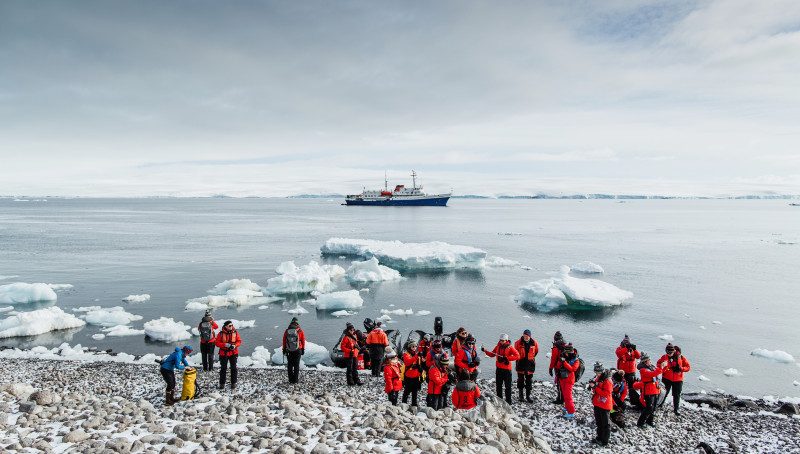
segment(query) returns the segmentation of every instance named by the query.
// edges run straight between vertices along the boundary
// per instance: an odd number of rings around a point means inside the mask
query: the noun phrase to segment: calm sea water
[[[614,365],[614,349],[626,332],[644,351],[661,355],[665,343],[657,336],[670,333],[694,366],[685,387],[754,395],[800,395],[793,381],[800,380],[798,364],[781,364],[749,356],[753,348],[782,349],[800,359],[796,334],[800,313],[800,244],[785,244],[800,241],[800,209],[779,201],[687,200],[630,201],[625,203],[607,200],[453,200],[448,208],[388,208],[340,206],[340,200],[260,199],[53,199],[46,202],[18,202],[0,198],[0,275],[19,275],[19,281],[74,284],[74,290],[60,293],[57,305],[66,310],[84,305],[121,306],[145,318],[131,325],[139,330],[144,321],[166,315],[195,327],[202,313],[183,311],[186,299],[205,295],[208,288],[228,278],[247,278],[264,285],[281,261],[322,261],[318,249],[329,236],[411,241],[443,241],[474,246],[534,268],[528,271],[518,268],[409,274],[404,281],[372,285],[357,316],[340,319],[312,312],[301,319],[310,340],[331,347],[347,320],[359,325],[365,317],[377,318],[380,309],[394,307],[432,310],[430,317],[396,317],[392,328],[432,330],[433,315],[443,315],[447,332],[464,325],[489,347],[503,331],[515,338],[527,327],[545,348],[557,329],[573,342],[590,365],[596,359]],[[512,300],[519,286],[582,260],[592,260],[606,268],[605,280],[635,293],[630,305],[608,311],[545,314],[526,311]],[[100,328],[88,326],[78,331],[0,341],[0,346],[56,345],[64,341],[137,354],[168,352],[172,346],[144,341],[144,336],[91,340]],[[256,328],[242,330],[245,355],[257,345],[275,348],[290,317],[277,302],[269,309],[217,309],[216,318],[256,319]],[[125,305],[120,298],[141,292],[153,295],[150,303]],[[546,377],[546,358],[540,357],[539,378]],[[743,375],[729,378],[722,372],[731,367]],[[350,262],[336,258],[323,261],[347,266]],[[494,375],[487,360],[483,374]],[[712,381],[698,381],[700,373]],[[21,311],[35,306],[16,305]]]

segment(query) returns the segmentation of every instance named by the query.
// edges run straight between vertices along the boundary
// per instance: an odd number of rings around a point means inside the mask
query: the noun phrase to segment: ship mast
[[[412,175],[411,173],[413,185],[413,189],[416,189],[416,177],[417,175],[415,171],[413,169],[412,171]]]
[[[385,191],[388,191],[388,182],[387,171],[385,171]]]

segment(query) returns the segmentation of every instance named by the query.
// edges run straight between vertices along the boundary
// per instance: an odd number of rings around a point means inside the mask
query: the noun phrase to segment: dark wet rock
[[[739,399],[735,401],[730,405],[737,408],[741,408],[751,410],[758,410],[759,407],[758,404],[751,400],[745,399]]]
[[[797,404],[785,402],[780,405],[779,407],[774,410],[775,413],[789,415],[800,415],[800,409]]]
[[[710,407],[718,409],[724,409],[728,407],[728,402],[726,398],[720,396],[716,396],[698,393],[687,393],[682,396],[683,400],[698,405],[704,404]]]

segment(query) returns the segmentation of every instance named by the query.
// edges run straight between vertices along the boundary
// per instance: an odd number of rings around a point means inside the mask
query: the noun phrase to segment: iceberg
[[[134,329],[129,326],[125,325],[119,325],[101,329],[108,336],[114,337],[133,336],[141,335],[145,334],[145,330],[138,330]]]
[[[88,324],[106,327],[110,327],[120,325],[126,325],[134,321],[141,320],[142,316],[132,314],[125,311],[122,307],[116,306],[117,307],[105,308],[101,308],[85,311],[85,314],[81,316]]]
[[[341,267],[337,265],[320,265],[315,261],[311,261],[309,264],[297,267],[292,260],[281,264],[275,269],[279,276],[268,279],[266,287],[267,291],[273,294],[288,294],[317,292],[324,293],[332,291],[336,287],[333,281],[341,277],[345,274],[345,270]]]
[[[571,266],[570,270],[576,273],[587,274],[604,274],[604,269],[599,265],[595,263],[588,261],[582,261]]]
[[[749,353],[753,356],[765,358],[774,361],[781,363],[794,363],[795,359],[792,355],[784,351],[780,350],[770,350],[759,348],[754,350]]]
[[[365,261],[353,261],[351,265],[346,272],[346,278],[351,282],[378,282],[403,279],[399,272],[391,268],[379,264],[378,260],[374,257]]]
[[[320,249],[323,255],[337,255],[358,256],[367,259],[375,258],[382,264],[395,269],[414,270],[428,270],[466,268],[473,268],[480,269],[486,266],[486,251],[472,247],[459,245],[452,245],[444,242],[412,243],[405,243],[398,241],[383,241],[363,239],[329,238]]]
[[[148,294],[141,294],[139,295],[130,295],[122,299],[123,302],[130,303],[143,303],[149,301],[152,297]]]
[[[420,310],[416,312],[417,317],[418,316],[426,316],[431,314],[431,312],[427,310]]]
[[[265,296],[260,286],[247,279],[231,279],[218,284],[208,291],[208,296],[190,299],[186,301],[185,310],[196,311],[217,307],[259,305],[279,300],[281,298],[269,297]]]
[[[357,290],[336,292],[320,295],[316,302],[316,308],[319,310],[328,310],[332,311],[356,309],[363,306],[363,300]]]
[[[52,331],[83,327],[86,323],[74,315],[63,312],[60,308],[54,307],[41,309],[27,312],[21,312],[10,316],[0,321],[0,338],[4,338],[28,336],[34,336]]]
[[[591,278],[577,278],[569,275],[569,268],[563,266],[560,277],[542,279],[528,284],[519,288],[519,292],[515,299],[522,305],[545,312],[561,309],[574,308],[603,307],[611,307],[621,305],[627,300],[633,297],[632,293],[600,280]]]
[[[57,297],[56,293],[48,284],[42,283],[31,283],[17,282],[12,284],[0,285],[0,303],[9,304],[15,304],[48,301],[56,301]]]
[[[146,336],[154,340],[170,343],[189,339],[192,337],[189,331],[189,326],[181,322],[177,322],[171,318],[161,317],[161,318],[149,321],[144,324],[144,331]]]
[[[98,333],[92,335],[91,338],[95,340],[101,340],[105,339],[106,335],[104,334]]]

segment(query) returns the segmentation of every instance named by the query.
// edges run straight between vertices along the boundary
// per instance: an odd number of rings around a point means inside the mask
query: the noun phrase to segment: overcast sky
[[[0,1],[0,194],[57,195],[283,195],[326,192],[347,193],[381,185],[385,169],[393,182],[405,182],[414,168],[430,192],[500,194],[605,192],[713,195],[768,192],[800,194],[800,1],[788,0],[532,2],[522,1],[451,1],[357,2],[45,1]]]

